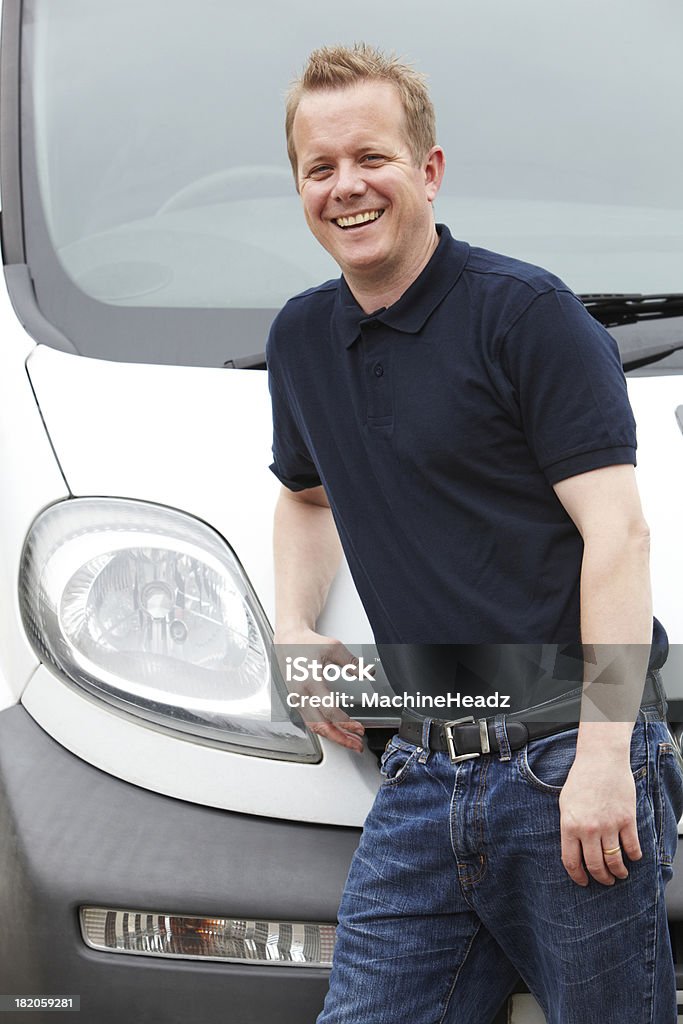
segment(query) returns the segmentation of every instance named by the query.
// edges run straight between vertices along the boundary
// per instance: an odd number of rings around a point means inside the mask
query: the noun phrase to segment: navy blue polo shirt
[[[583,541],[551,487],[563,478],[613,464],[635,464],[635,426],[616,343],[563,282],[545,270],[456,240],[439,224],[440,242],[426,268],[397,302],[368,316],[359,306],[342,276],[290,299],[274,321],[266,348],[274,419],[273,472],[292,491],[324,484],[350,569],[378,644],[503,644],[570,643],[579,640],[579,582]]]

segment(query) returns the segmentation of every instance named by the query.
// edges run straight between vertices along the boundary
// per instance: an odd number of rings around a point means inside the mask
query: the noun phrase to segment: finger
[[[349,717],[344,711],[339,708],[326,708],[322,710],[322,718],[328,721],[336,727],[354,734],[361,736],[365,735],[365,727],[359,722]]]
[[[360,753],[364,750],[362,738],[350,734],[333,723],[325,721],[320,721],[315,723],[310,723],[309,727],[311,731],[326,738],[327,739],[347,748]]]
[[[300,712],[309,729],[341,745],[360,752],[364,749],[363,738],[365,730],[362,724],[351,719],[339,708],[318,708],[308,705]]]
[[[355,735],[362,738],[365,732],[365,728],[361,723],[350,718],[345,712],[338,708],[325,709],[323,713],[324,718],[338,729]]]
[[[628,878],[628,871],[623,861],[622,850],[618,836],[611,835],[607,838],[603,838],[601,842],[603,854],[603,859],[607,868],[612,875],[619,878]]]
[[[348,664],[358,666],[359,660],[339,641],[334,641],[321,653],[321,661],[323,665],[327,664],[344,665]]]
[[[633,817],[621,830],[621,843],[623,852],[628,859],[632,861],[638,860],[642,858],[642,851],[639,840],[636,821]]]
[[[351,732],[356,732],[360,735],[365,735],[366,727],[348,716],[343,709],[335,705],[331,709],[326,705],[316,706],[306,702],[305,708],[299,709],[299,714],[307,721],[315,722],[321,720],[332,722]],[[328,697],[334,692],[324,682],[312,679],[300,684],[298,692],[307,697]],[[310,711],[310,720],[307,716]]]
[[[574,882],[584,887],[589,884],[589,880],[584,869],[581,853],[581,845],[579,840],[561,833],[561,847],[562,851],[561,856],[562,862],[565,869]]]
[[[321,659],[323,664],[333,664],[342,666],[347,665],[352,665],[355,669],[360,669],[360,659],[354,655],[339,641],[334,641],[323,653]],[[374,676],[375,672],[375,665],[365,666],[365,670]]]
[[[347,717],[345,720],[334,723],[339,727],[345,730],[361,736],[365,735],[365,727],[359,722]]]
[[[322,709],[322,716],[331,727],[329,737],[343,745],[359,751],[363,751],[363,737],[366,730],[361,723],[351,719],[342,709],[334,707]]]
[[[600,839],[596,834],[589,837],[585,835],[582,840],[583,858],[587,869],[590,875],[597,881],[604,885],[613,885],[615,881],[615,877],[608,868],[605,859]]]
[[[360,751],[364,750],[364,733],[351,733],[342,726],[335,723],[333,723],[336,730],[346,738],[347,744]]]

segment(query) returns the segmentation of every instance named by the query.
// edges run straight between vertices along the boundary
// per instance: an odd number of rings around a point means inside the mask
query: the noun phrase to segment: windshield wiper
[[[618,293],[591,294],[578,295],[592,316],[606,327],[613,327],[646,321],[683,316],[683,293],[660,294]],[[637,354],[633,352],[622,352],[623,367],[625,371],[633,370],[656,362],[683,349],[683,342],[662,346],[652,346]],[[230,358],[223,363],[224,368],[253,369],[265,370],[266,365],[264,352]]]
[[[683,293],[653,294],[605,293],[601,294],[580,294],[579,297],[593,317],[605,326],[610,327],[652,320],[683,316]]]
[[[266,370],[265,353],[258,353],[253,355],[233,357],[223,362],[223,367],[230,369],[255,369]]]
[[[651,365],[658,362],[675,353],[683,350],[683,341],[682,343],[652,350],[639,356],[630,357],[627,355],[622,355],[622,364],[624,372],[632,371],[641,367]]]
[[[592,316],[606,327],[618,328],[624,326],[659,321],[670,318],[683,317],[683,293],[642,294],[638,293],[591,293],[578,296]],[[627,372],[654,364],[683,349],[683,343],[678,328],[662,328],[651,338],[614,335],[620,347],[623,369]],[[668,337],[660,337],[663,329]]]

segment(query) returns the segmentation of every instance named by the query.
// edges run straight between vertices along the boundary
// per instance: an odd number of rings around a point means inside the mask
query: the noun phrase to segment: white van
[[[447,3],[401,8],[387,0],[334,7],[260,0],[242,6],[202,0],[3,0],[0,143],[4,288],[0,292],[0,986],[2,1009],[34,1010],[34,1021],[79,1006],[88,1022],[141,1021],[313,1024],[326,992],[338,901],[362,824],[380,780],[376,757],[397,721],[379,714],[367,724],[368,748],[361,758],[319,739],[287,707],[271,655],[273,614],[272,515],[279,485],[270,471],[271,420],[263,352],[269,324],[286,298],[339,272],[307,232],[285,156],[283,91],[312,47],[362,38],[407,56],[428,73],[449,168],[436,213],[460,238],[546,266],[565,280],[614,335],[622,354],[639,431],[639,481],[651,530],[655,611],[668,633],[672,651],[663,671],[674,732],[683,720],[683,541],[683,193],[680,187],[683,11],[662,0],[640,7],[581,0],[560,9],[536,0]],[[374,641],[345,564],[334,584],[319,627],[358,650]],[[544,1019],[521,983],[496,1020],[528,1024]],[[667,891],[675,956],[683,939],[683,882],[675,875]]]

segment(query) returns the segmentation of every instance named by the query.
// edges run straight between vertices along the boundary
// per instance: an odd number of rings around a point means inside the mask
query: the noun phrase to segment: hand
[[[288,655],[303,654],[309,662],[318,661],[324,666],[329,664],[358,666],[358,660],[339,640],[319,634],[309,629],[300,629],[295,631],[277,633],[274,640],[283,680],[289,692],[307,696],[326,696],[332,692],[324,681],[310,678],[303,682],[287,681],[284,659]],[[311,731],[358,753],[363,751],[364,726],[350,717],[341,707],[312,707],[308,703],[297,709]]]
[[[624,856],[631,860],[641,860],[642,854],[637,831],[635,783],[627,756],[616,761],[603,753],[587,753],[576,757],[560,795],[562,863],[570,876],[578,885],[587,886],[589,881],[585,868],[600,884],[613,885],[616,878],[628,878],[628,871],[624,863]],[[603,853],[621,846],[621,852],[611,855]]]

